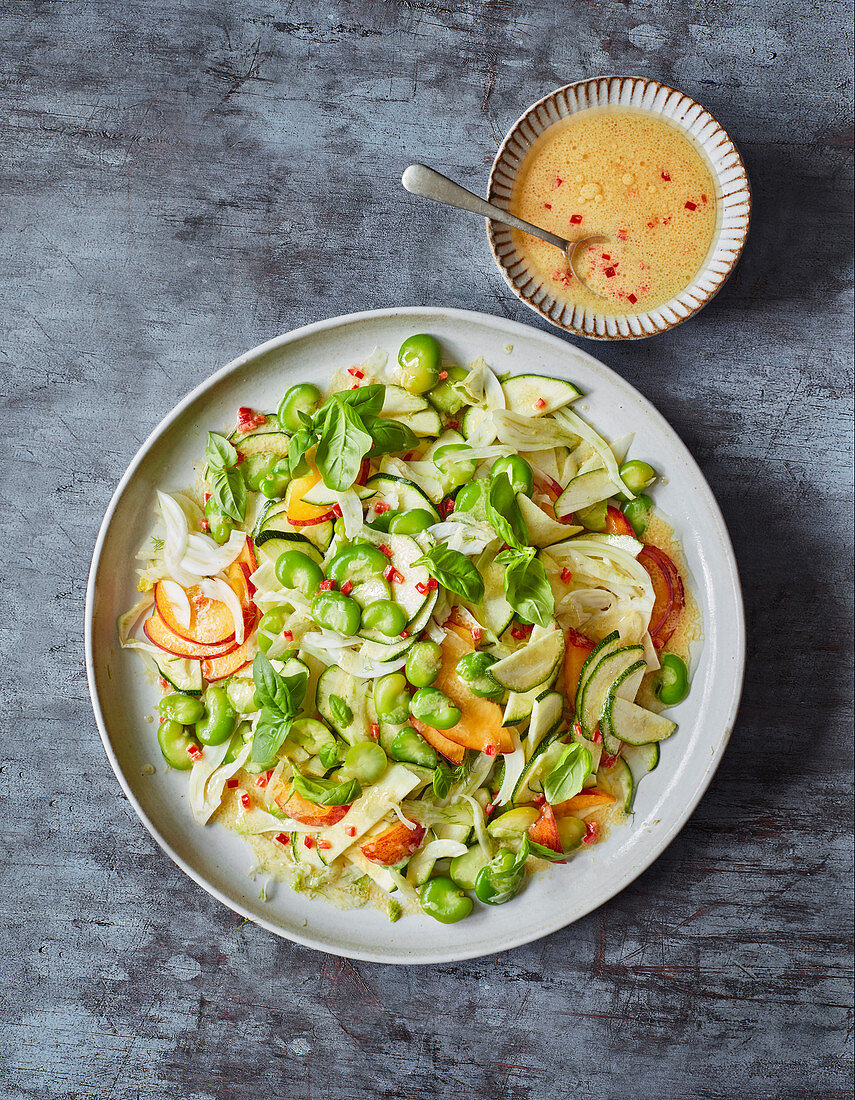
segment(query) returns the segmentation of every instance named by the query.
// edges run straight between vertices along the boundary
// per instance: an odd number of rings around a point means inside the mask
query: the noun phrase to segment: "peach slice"
[[[307,825],[317,827],[323,827],[335,824],[347,814],[351,806],[321,806],[310,802],[294,791],[287,797],[283,794],[277,796],[275,800],[280,810],[295,820]]]
[[[635,536],[635,532],[623,513],[618,509],[611,505],[607,507],[605,531],[606,534]]]
[[[226,604],[203,595],[199,587],[195,585],[184,589],[189,601],[191,614],[189,623],[186,627],[178,622],[164,585],[158,581],[155,587],[155,603],[159,615],[170,631],[198,645],[217,645],[234,638],[234,620]]]
[[[452,741],[441,732],[424,724],[410,715],[410,723],[425,739],[431,746],[453,763],[458,764],[463,762],[466,750],[464,746]]]
[[[335,518],[335,514],[330,505],[314,505],[306,503],[303,498],[306,493],[321,481],[321,474],[316,466],[312,455],[307,455],[306,459],[311,471],[303,477],[293,479],[288,486],[286,497],[286,516],[288,523],[295,527],[312,526]]]
[[[551,850],[557,853],[563,853],[563,847],[559,831],[552,808],[549,803],[544,803],[540,809],[540,818],[528,830],[528,835],[531,841]]]
[[[556,817],[562,817],[610,805],[615,802],[615,796],[597,788],[590,788],[563,802],[553,805],[552,810]]]
[[[463,747],[478,750],[504,753],[513,751],[513,743],[509,731],[502,726],[503,709],[492,701],[474,696],[466,683],[456,672],[456,665],[463,656],[473,651],[473,646],[456,633],[448,631],[442,645],[442,661],[440,671],[434,685],[446,694],[461,712],[461,718],[455,726],[441,732],[445,738]]]
[[[574,707],[581,669],[585,661],[594,648],[594,643],[585,636],[572,628],[568,628],[564,662],[564,680],[565,694],[569,707]]]
[[[419,824],[411,830],[402,822],[396,822],[379,834],[360,846],[361,852],[369,861],[386,866],[393,866],[410,857],[418,848],[425,834],[425,828]]]
[[[154,645],[172,654],[193,659],[215,659],[230,653],[238,647],[232,632],[232,637],[217,644],[203,644],[192,641],[174,632],[164,621],[156,609],[143,625],[144,633]]]

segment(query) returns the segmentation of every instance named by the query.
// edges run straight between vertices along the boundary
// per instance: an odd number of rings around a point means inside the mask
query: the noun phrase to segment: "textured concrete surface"
[[[12,1098],[412,1098],[466,1093],[480,1098],[848,1097],[852,1070],[851,347],[851,4],[789,0],[651,0],[331,2],[327,1],[0,2],[3,192],[0,240],[4,430],[0,439],[6,580],[0,592],[5,734],[0,772],[3,855],[0,901],[0,1095]],[[187,390],[240,351],[303,322],[367,307],[440,302],[540,322],[505,292],[478,222],[415,202],[397,184],[407,162],[423,158],[480,191],[501,136],[528,103],[571,79],[604,72],[651,74],[701,99],[725,125],[743,150],[755,191],[754,226],[743,264],[717,300],[695,321],[643,344],[589,347],[657,403],[699,458],[729,521],[744,582],[751,644],[740,722],[714,783],[686,829],[654,866],[610,904],[550,939],[496,958],[426,970],[338,962],[243,924],[178,872],[140,826],[109,770],[91,715],[82,663],[83,591],[95,533],[112,490],[140,442]]]

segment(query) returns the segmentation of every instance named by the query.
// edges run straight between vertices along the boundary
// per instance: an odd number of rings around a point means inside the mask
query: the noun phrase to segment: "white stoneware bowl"
[[[532,144],[551,124],[591,108],[628,107],[660,115],[683,131],[703,153],[716,183],[718,219],[712,246],[704,265],[690,286],[663,305],[647,312],[610,316],[557,299],[516,249],[509,228],[495,221],[486,222],[491,251],[508,285],[519,298],[551,323],[577,335],[594,339],[637,339],[668,330],[698,312],[721,288],[736,263],[747,237],[752,197],[744,165],[731,139],[713,116],[691,98],[657,81],[641,78],[611,76],[588,79],[557,89],[529,108],[510,130],[497,154],[490,174],[488,200],[508,210],[515,176]]]
[[[380,310],[322,321],[280,336],[235,359],[192,392],[167,416],[135,456],[112,498],[97,539],[90,573],[86,613],[86,661],[95,716],[110,763],[140,819],[178,867],[234,911],[291,940],[338,955],[390,963],[440,963],[506,950],[555,931],[609,900],[654,861],[684,825],[710,781],[727,742],[736,714],[743,676],[744,630],[740,588],[729,537],[713,495],[689,452],[659,413],[623,379],[562,339],[504,319],[460,310],[427,307]],[[202,455],[207,429],[228,428],[239,405],[275,408],[284,390],[300,380],[325,384],[332,369],[359,362],[377,345],[394,355],[408,334],[432,332],[460,363],[482,355],[500,371],[541,373],[574,380],[586,394],[579,405],[612,438],[635,432],[634,453],[653,461],[667,480],[655,489],[657,502],[681,533],[695,593],[705,621],[705,640],[689,697],[674,712],[680,731],[663,746],[661,765],[640,784],[633,822],[614,830],[608,840],[568,862],[535,875],[514,902],[497,908],[479,907],[471,918],[449,927],[425,917],[404,918],[393,924],[373,909],[345,912],[277,886],[270,901],[259,901],[260,882],[246,877],[254,857],[238,836],[217,826],[199,827],[192,817],[186,793],[187,775],[168,770],[158,750],[155,725],[144,720],[154,712],[158,695],[134,653],[119,649],[115,619],[136,600],[134,555],[150,526],[156,486],[175,490],[193,482],[192,464]]]

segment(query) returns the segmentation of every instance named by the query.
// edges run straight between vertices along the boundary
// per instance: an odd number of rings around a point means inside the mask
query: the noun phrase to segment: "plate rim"
[[[646,396],[610,367],[562,337],[515,320],[483,312],[439,305],[379,308],[322,319],[282,333],[235,357],[198,384],[165,415],[137,450],[111,496],[97,534],[86,586],[84,644],[88,691],[101,741],[115,776],[140,821],[164,853],[194,882],[232,911],[280,937],[315,950],[360,961],[399,965],[438,965],[482,957],[526,945],[569,926],[615,898],[659,858],[684,827],[709,786],[732,734],[742,695],[746,655],[745,616],[739,572],[731,540],[720,507],[700,467],[676,431]],[[201,396],[246,364],[288,344],[337,327],[385,318],[434,317],[438,314],[452,322],[485,324],[506,333],[545,340],[554,350],[583,357],[594,373],[623,388],[646,408],[656,426],[682,454],[688,466],[706,490],[711,511],[727,564],[727,578],[736,616],[734,646],[736,667],[732,693],[719,737],[690,799],[684,804],[672,825],[659,836],[651,851],[630,867],[607,897],[584,904],[573,918],[503,935],[490,948],[459,949],[441,957],[386,953],[382,950],[355,949],[348,944],[328,945],[263,917],[209,881],[177,852],[142,808],[124,774],[110,742],[96,684],[93,630],[98,569],[111,522],[126,490],[141,463],[165,431]]]

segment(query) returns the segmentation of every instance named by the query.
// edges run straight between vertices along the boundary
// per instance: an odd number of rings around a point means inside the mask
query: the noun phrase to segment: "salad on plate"
[[[161,687],[156,741],[169,768],[188,772],[185,796],[197,822],[232,828],[252,845],[256,871],[346,909],[374,903],[391,917],[421,912],[448,924],[515,897],[538,867],[575,860],[630,815],[637,783],[660,762],[660,746],[678,727],[663,711],[687,695],[689,646],[701,633],[678,543],[647,492],[659,475],[646,460],[628,457],[633,437],[610,441],[575,409],[583,394],[569,381],[532,374],[501,377],[481,358],[465,366],[447,361],[435,337],[417,333],[404,342],[393,365],[382,350],[332,376],[326,393],[308,382],[290,386],[274,414],[241,407],[231,432],[210,431],[194,485],[157,493],[152,532],[137,554],[139,601],[118,620],[120,643],[142,655]]]

